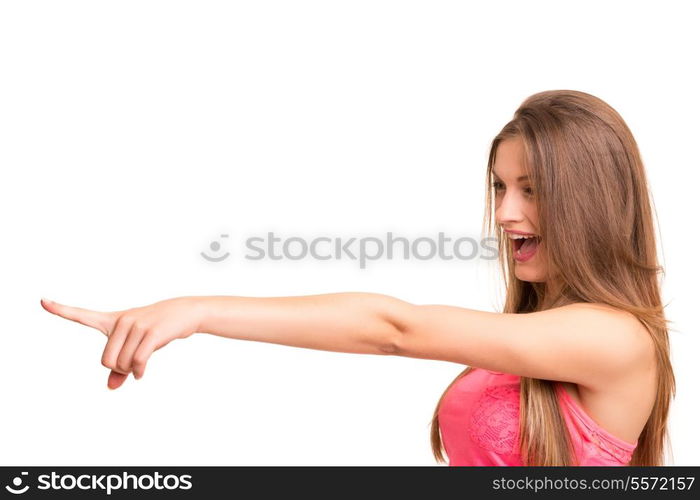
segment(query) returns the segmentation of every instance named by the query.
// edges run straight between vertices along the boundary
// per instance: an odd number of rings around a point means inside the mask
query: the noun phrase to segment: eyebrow
[[[529,177],[528,175],[524,175],[517,178],[516,181],[520,182],[521,181],[529,179]],[[501,179],[500,176],[497,175],[495,171],[493,171],[493,174],[496,178]]]

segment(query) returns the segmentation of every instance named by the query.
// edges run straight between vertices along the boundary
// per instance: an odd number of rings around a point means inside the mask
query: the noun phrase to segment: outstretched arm
[[[244,340],[251,340],[313,349],[354,353],[394,355],[447,361],[534,378],[574,382],[593,388],[602,388],[614,378],[644,366],[652,366],[653,345],[647,331],[631,314],[598,304],[574,304],[540,312],[517,314],[494,313],[443,305],[415,305],[387,295],[356,292],[303,296],[281,297],[246,297],[232,296],[180,297],[137,308],[114,312],[100,312],[52,303],[43,305],[50,312],[100,330],[108,337],[102,360],[103,365],[112,369],[108,386],[117,388],[131,371],[140,379],[151,353],[175,339],[185,338],[197,332]]]

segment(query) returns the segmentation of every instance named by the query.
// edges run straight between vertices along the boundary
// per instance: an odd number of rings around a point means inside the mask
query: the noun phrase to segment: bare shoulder
[[[597,303],[577,303],[566,306],[572,310],[590,313],[580,316],[581,320],[586,321],[589,327],[594,328],[600,326],[602,321],[606,326],[605,335],[609,336],[611,341],[610,348],[616,350],[622,363],[626,362],[624,373],[637,372],[648,372],[654,363],[655,351],[653,340],[646,326],[633,314],[627,311],[613,307],[607,304]]]
[[[597,303],[578,303],[571,305],[582,310],[595,311],[598,316],[607,320],[611,326],[615,326],[620,334],[623,341],[628,342],[630,348],[641,354],[649,354],[653,353],[653,343],[649,332],[644,324],[633,314],[627,311],[613,307],[607,304]],[[597,321],[591,316],[591,322]]]
[[[616,436],[629,442],[636,441],[645,425],[655,403],[657,380],[657,366],[653,340],[648,330],[638,318],[629,312],[617,309],[604,304],[585,304],[580,306],[582,309],[603,311],[621,325],[615,343],[621,347],[627,346],[626,350],[631,355],[619,357],[628,360],[623,369],[618,370],[603,384],[566,384],[567,390],[580,406],[602,427]]]

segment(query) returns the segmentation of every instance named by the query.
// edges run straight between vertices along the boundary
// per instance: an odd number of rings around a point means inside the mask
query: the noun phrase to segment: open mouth
[[[530,258],[535,254],[539,245],[541,238],[537,236],[531,238],[513,239],[513,252],[516,259],[520,261],[528,260]]]

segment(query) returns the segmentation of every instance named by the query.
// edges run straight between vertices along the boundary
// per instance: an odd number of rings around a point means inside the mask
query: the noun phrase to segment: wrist
[[[200,296],[196,296],[192,297],[188,297],[189,306],[191,310],[194,319],[195,331],[192,333],[206,333],[207,323],[211,305],[210,297]]]
[[[205,332],[205,329],[208,304],[208,297],[200,296],[182,296],[172,299],[177,305],[178,309],[184,312],[183,320],[187,323],[186,330],[189,334]]]

